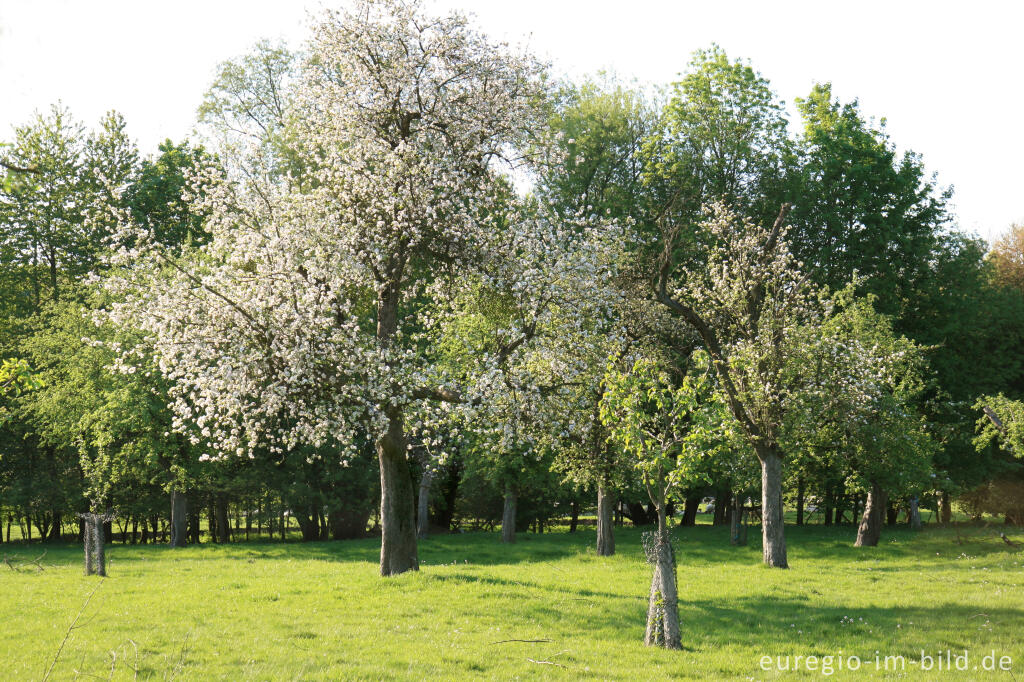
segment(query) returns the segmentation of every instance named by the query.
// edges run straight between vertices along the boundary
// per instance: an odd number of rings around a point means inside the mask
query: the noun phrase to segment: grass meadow
[[[81,548],[69,544],[49,546],[37,565],[43,546],[1,545],[7,565],[0,566],[0,680],[26,680],[52,679],[266,680],[413,679],[694,679],[709,680],[832,679],[1024,679],[1024,552],[1001,542],[994,527],[924,530],[886,529],[879,548],[852,548],[855,530],[849,527],[787,527],[791,570],[772,570],[761,566],[757,528],[752,528],[749,547],[729,547],[726,527],[676,528],[683,652],[646,648],[642,643],[650,570],[643,557],[639,529],[617,529],[617,556],[601,559],[594,554],[594,530],[520,535],[516,544],[504,547],[493,532],[434,536],[420,544],[421,571],[387,579],[377,577],[378,540],[309,543],[253,542],[171,549],[163,546],[109,546],[108,579],[82,576]],[[951,665],[967,650],[967,671],[922,670],[921,653],[952,651]],[[854,671],[832,659],[831,674],[794,656],[857,656],[861,669]],[[1011,671],[985,672],[989,653],[1012,660]],[[765,671],[762,656],[774,658]]]

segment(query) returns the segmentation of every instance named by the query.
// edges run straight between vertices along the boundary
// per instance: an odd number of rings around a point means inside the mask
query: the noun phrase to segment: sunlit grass
[[[596,558],[592,528],[577,533],[521,534],[515,546],[502,546],[494,533],[435,536],[421,544],[422,571],[384,580],[377,576],[378,541],[209,545],[174,550],[161,546],[111,546],[109,571],[65,646],[50,679],[101,678],[138,679],[338,679],[435,678],[758,679],[792,678],[792,673],[764,672],[759,664],[763,655],[856,655],[864,662],[859,672],[836,674],[844,678],[885,677],[874,669],[874,654],[906,656],[908,679],[979,679],[981,670],[950,674],[918,671],[921,651],[969,650],[973,666],[992,650],[1013,659],[1016,678],[1024,671],[1024,553],[1001,542],[992,528],[960,529],[961,545],[952,530],[887,530],[878,549],[855,549],[851,527],[788,527],[791,570],[764,569],[755,527],[748,547],[729,547],[726,528],[677,529],[684,652],[649,649],[641,645],[649,577],[637,529],[618,530],[616,557]],[[0,680],[41,679],[83,602],[101,579],[82,575],[80,549],[67,545],[48,548],[41,572],[28,562],[42,551],[39,546],[0,546],[19,573],[0,564],[0,624]],[[803,672],[796,677],[822,677],[820,672]],[[1003,671],[992,678],[1012,679]]]

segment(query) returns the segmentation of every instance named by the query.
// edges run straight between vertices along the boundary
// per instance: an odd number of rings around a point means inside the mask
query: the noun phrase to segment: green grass
[[[435,536],[421,544],[422,571],[385,580],[376,576],[379,541],[206,545],[175,550],[160,546],[111,546],[108,578],[103,580],[65,646],[50,679],[109,679],[113,659],[113,679],[144,679],[465,679],[764,679],[821,678],[821,672],[763,672],[758,665],[762,655],[857,655],[865,662],[858,673],[836,673],[835,679],[884,679],[885,671],[874,671],[874,654],[906,656],[905,679],[1012,679],[1007,673],[920,673],[920,651],[969,650],[973,667],[990,651],[1013,658],[1015,679],[1024,679],[1024,553],[1003,545],[991,528],[960,529],[963,545],[950,530],[886,530],[879,548],[855,549],[853,528],[787,527],[792,570],[763,568],[755,527],[748,547],[730,548],[725,528],[677,529],[683,652],[648,649],[641,644],[650,571],[642,558],[639,530],[619,529],[616,557],[601,559],[593,554],[594,531],[520,536],[515,546],[502,546],[493,533]],[[0,549],[20,571],[0,565],[0,680],[42,679],[70,624],[101,579],[82,576],[80,549],[67,545],[48,548],[41,571],[26,563],[40,554],[40,546],[4,545]],[[513,639],[550,640],[542,642],[500,642]]]

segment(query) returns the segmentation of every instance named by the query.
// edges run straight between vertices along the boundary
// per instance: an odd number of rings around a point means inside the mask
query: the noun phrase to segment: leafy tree
[[[511,54],[473,31],[463,16],[427,17],[415,5],[374,0],[326,17],[318,26],[292,102],[301,147],[318,153],[315,190],[249,180],[249,185],[212,173],[206,201],[211,238],[194,261],[174,261],[172,278],[144,283],[139,295],[115,316],[135,322],[154,337],[162,369],[177,386],[174,407],[181,420],[197,422],[201,442],[213,458],[283,452],[299,446],[338,446],[351,453],[355,434],[368,428],[376,444],[381,476],[382,576],[417,568],[414,494],[408,461],[408,418],[426,402],[477,403],[483,396],[470,386],[454,387],[434,359],[445,325],[457,317],[458,293],[480,286],[499,292],[516,310],[514,327],[502,330],[481,361],[478,388],[485,392],[496,380],[495,370],[526,344],[559,300],[561,311],[590,305],[590,287],[604,278],[599,243],[585,226],[559,224],[529,210],[508,210],[506,186],[492,167],[494,159],[508,156],[537,124],[540,68],[529,58]],[[117,256],[140,276],[171,256],[140,241]]]
[[[627,373],[612,370],[601,405],[601,417],[612,439],[629,455],[657,512],[658,528],[652,543],[650,559],[655,566],[650,595],[645,643],[673,649],[681,648],[674,552],[669,537],[667,510],[669,502],[685,488],[703,476],[699,463],[725,442],[725,425],[730,422],[723,402],[715,401],[709,359],[698,353],[691,370],[681,377],[674,378],[650,359],[638,359]]]

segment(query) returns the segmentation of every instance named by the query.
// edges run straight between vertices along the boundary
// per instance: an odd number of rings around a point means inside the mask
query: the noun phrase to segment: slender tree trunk
[[[601,485],[598,489],[597,520],[597,556],[611,556],[615,554],[614,521],[615,499],[614,494],[610,493],[605,486]]]
[[[730,509],[730,544],[734,546],[745,546],[747,543],[747,531],[743,521],[744,507],[742,496],[735,493],[732,498],[732,505]]]
[[[871,488],[867,497],[863,514],[858,530],[855,546],[860,547],[873,547],[878,545],[885,516],[886,502],[886,494],[876,482],[872,481]]]
[[[886,525],[891,526],[897,525],[898,521],[898,508],[894,505],[892,501],[888,501],[886,508]]]
[[[804,525],[805,488],[805,483],[802,475],[798,477],[797,493],[796,524],[800,526]]]
[[[170,547],[185,547],[187,543],[188,502],[185,492],[175,490],[171,492],[171,522]]]
[[[434,477],[434,471],[429,465],[425,464],[419,487],[417,517],[417,535],[419,539],[424,539],[428,536],[430,524],[429,523],[429,505],[430,493]]]
[[[758,446],[758,453],[762,468],[762,513],[763,557],[764,563],[771,567],[780,568],[788,568],[787,554],[784,531],[784,523],[782,497],[782,461],[775,447]]]
[[[658,529],[653,540],[653,559],[654,567],[649,601],[648,616],[644,642],[649,646],[661,646],[668,649],[681,649],[681,641],[674,553],[669,536],[664,502],[658,508]]]
[[[945,526],[951,525],[951,500],[948,492],[944,491],[941,495],[940,502],[940,523]]]
[[[575,500],[571,502],[571,512],[569,532],[574,534],[577,530],[579,520],[580,506],[578,501]]]
[[[919,499],[916,495],[910,499],[909,520],[910,527],[914,530],[922,530],[922,521],[919,506]]]
[[[92,547],[94,532],[93,527],[94,523],[92,519],[84,515],[82,521],[84,530],[83,533],[84,557],[84,574],[87,576],[94,574],[93,554]]]
[[[502,532],[501,539],[503,543],[515,543],[516,525],[517,497],[511,486],[506,486],[502,522]]]

